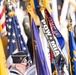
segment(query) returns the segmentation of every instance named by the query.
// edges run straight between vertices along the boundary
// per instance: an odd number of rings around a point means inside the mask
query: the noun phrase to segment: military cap
[[[29,61],[29,55],[26,53],[21,51],[19,52],[11,55],[11,56],[13,60],[13,63],[24,63],[28,61]]]

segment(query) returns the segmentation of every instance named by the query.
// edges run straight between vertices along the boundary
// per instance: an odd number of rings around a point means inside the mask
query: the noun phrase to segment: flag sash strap
[[[57,39],[61,48],[62,49],[63,49],[65,42],[63,37],[55,25],[55,24],[52,17],[51,16],[47,10],[46,8],[45,10],[45,14],[48,20],[50,25],[52,25],[50,27],[53,31],[53,32]]]
[[[55,40],[52,35],[52,33],[51,33],[49,28],[47,24],[40,11],[38,9],[38,14],[41,21],[41,27],[44,34],[46,38],[48,43],[49,43],[49,45],[51,48],[54,54],[54,56],[56,60],[57,63],[60,59],[60,55],[63,59],[65,58],[62,53],[60,47],[59,49],[59,44],[58,46]]]
[[[57,57],[59,55],[60,51],[60,48],[59,50],[54,39],[52,36],[52,34],[51,34],[47,24],[46,23],[45,19],[42,19],[41,21],[41,25],[43,32],[44,33],[47,40],[50,46],[53,51],[55,57]],[[54,47],[55,44],[56,47]],[[53,46],[53,44],[54,44],[54,45]]]

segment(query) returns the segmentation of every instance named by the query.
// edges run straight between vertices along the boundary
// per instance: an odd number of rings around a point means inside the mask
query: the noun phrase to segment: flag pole
[[[67,13],[69,4],[68,0],[64,0],[63,6],[61,11],[60,20],[60,24],[64,26],[64,23],[66,20]]]
[[[71,61],[70,52],[69,41],[68,44],[68,61],[69,65],[68,66],[70,65],[69,70],[70,75],[74,75],[72,73],[72,68]],[[69,17],[68,21],[68,25],[69,24],[67,28],[69,32],[70,31],[72,29],[71,25],[72,27],[72,21],[70,13],[68,16]],[[71,29],[70,28],[71,26]],[[69,35],[68,34],[68,36],[69,36]]]

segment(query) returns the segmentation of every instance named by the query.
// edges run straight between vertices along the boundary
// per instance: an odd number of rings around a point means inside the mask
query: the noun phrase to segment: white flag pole
[[[60,20],[60,24],[63,25],[63,24],[66,20],[67,12],[68,12],[69,0],[64,0],[64,1],[61,13]]]
[[[60,29],[58,18],[58,14],[57,7],[57,0],[51,0],[52,6],[52,14],[54,22],[57,28]]]

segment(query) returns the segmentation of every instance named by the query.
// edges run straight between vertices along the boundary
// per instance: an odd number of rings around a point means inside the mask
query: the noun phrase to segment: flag
[[[7,44],[7,37],[4,37],[7,33],[6,30],[5,16],[5,11],[4,0],[0,0],[0,24],[2,28],[2,30],[1,35],[2,33],[1,37],[2,37],[1,39],[3,44],[3,48],[5,48]]]
[[[10,54],[11,55],[17,48],[16,47],[16,38],[15,35],[16,37],[15,32],[15,28],[13,26],[13,21],[12,17],[10,17],[8,13],[10,13],[11,12],[9,8],[8,7],[7,5],[6,7],[6,27],[8,40],[8,44],[7,48],[8,52],[8,56],[7,56],[8,58]]]
[[[37,27],[34,22],[34,20],[32,20],[32,29],[34,37],[34,40],[33,40],[35,48],[35,53],[36,63],[37,71],[38,75],[50,75],[50,73],[47,65],[48,63],[46,61],[42,47],[41,41],[40,40],[39,33]]]
[[[12,7],[12,12],[8,7],[8,5],[6,5],[6,11],[7,9],[6,14],[6,23],[7,25],[6,26],[8,39],[8,43],[7,48],[8,52],[7,55],[8,59],[7,60],[9,61],[7,62],[9,66],[9,62],[11,65],[12,63],[12,62],[11,60],[11,64],[10,62],[9,59],[10,55],[14,52],[21,51],[28,53],[29,58],[31,65],[32,63],[29,51],[25,42],[24,41],[23,37],[21,33],[20,27],[16,16],[14,10],[15,10],[13,6]],[[12,17],[11,15],[12,13]]]
[[[1,38],[0,39],[0,75],[8,75],[8,69],[7,68],[5,55],[2,43]]]
[[[39,6],[38,0],[34,0],[34,5],[36,13],[37,14],[36,8]]]
[[[36,10],[37,8],[37,7],[41,6],[42,8],[41,7],[41,12],[43,12],[44,19],[45,17],[44,10],[42,9],[46,8],[51,15],[51,10],[52,12],[50,5],[50,1],[48,0],[49,1],[45,0],[40,1],[42,0],[37,1],[39,0],[34,0],[34,2],[36,14],[38,14]]]
[[[6,27],[5,20],[5,9],[3,4],[4,0],[1,0],[0,3],[0,23],[2,27],[2,33],[6,31]]]
[[[24,13],[24,11],[23,10],[19,8],[19,5],[16,9],[15,7],[15,13],[17,17],[18,21],[21,31],[21,33],[26,44],[28,39],[27,37],[25,33],[24,34],[24,29],[22,23],[23,25],[23,19],[25,18]],[[18,1],[17,3],[19,3]]]
[[[6,63],[6,56],[5,58],[4,48],[3,47],[1,37],[0,39],[0,75],[8,75],[8,71]],[[0,33],[1,35],[2,28],[0,24]]]
[[[69,30],[69,42],[70,52],[71,60],[71,64],[72,68],[71,66],[72,74],[75,75],[76,75],[76,44],[74,38],[73,31],[71,30]]]

